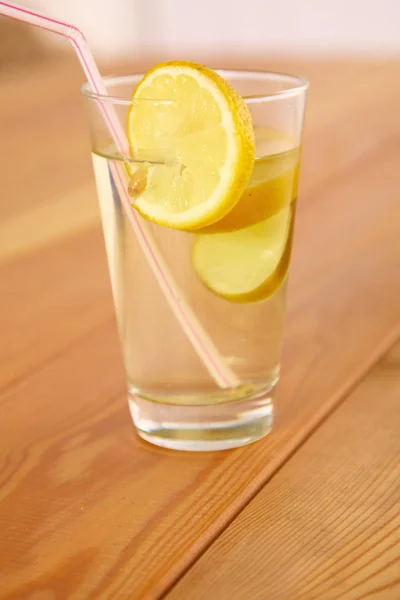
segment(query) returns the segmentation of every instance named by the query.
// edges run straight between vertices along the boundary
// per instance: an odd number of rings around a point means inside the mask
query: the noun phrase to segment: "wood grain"
[[[264,599],[273,600],[359,600],[369,598],[380,600],[397,600],[400,596],[400,404],[400,342],[370,372],[345,402],[259,493],[168,595],[165,600],[199,600],[209,598],[224,600]]]
[[[0,267],[0,329],[1,333],[0,350],[0,389],[6,389],[11,383],[27,376],[31,371],[52,358],[102,323],[113,318],[111,293],[101,231],[97,228],[75,236],[69,236],[68,241],[58,240],[49,247],[33,251],[22,259],[6,263]],[[114,343],[118,343],[115,335]],[[51,228],[51,223],[46,221]]]
[[[0,125],[7,123],[7,134],[0,142],[2,177],[7,184],[2,193],[0,253],[0,339],[1,483],[0,492],[1,563],[0,598],[10,600],[45,597],[81,599],[92,598],[159,598],[253,496],[400,333],[400,281],[395,275],[400,259],[398,183],[400,132],[398,112],[388,91],[399,86],[396,64],[370,65],[339,63],[331,65],[291,64],[267,66],[311,74],[312,80],[302,187],[304,192],[299,208],[286,329],[284,371],[278,405],[278,421],[273,435],[259,443],[236,451],[193,456],[154,449],[134,438],[126,405],[125,388],[102,241],[96,215],[83,113],[78,93],[67,92],[80,76],[74,66],[66,65],[58,72],[44,70],[3,86]],[[28,79],[33,106],[40,111],[44,129],[28,115],[21,94]],[[29,140],[29,177],[20,181],[19,149],[23,139]],[[57,156],[52,152],[60,138],[60,126],[65,146],[59,171]],[[70,209],[83,202],[81,219]],[[38,133],[52,143],[37,147]],[[26,239],[30,227],[39,228],[30,239]],[[44,122],[48,102],[49,126]],[[382,114],[382,128],[374,113]]]

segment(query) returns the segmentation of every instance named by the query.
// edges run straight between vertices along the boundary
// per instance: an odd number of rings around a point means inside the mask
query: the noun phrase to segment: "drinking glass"
[[[266,435],[272,427],[274,395],[279,378],[287,282],[294,226],[303,121],[307,81],[293,76],[268,72],[218,71],[242,95],[251,113],[256,141],[256,158],[253,173],[243,197],[227,216],[213,227],[195,232],[178,231],[150,223],[135,213],[139,225],[153,241],[146,253],[120,198],[132,184],[132,172],[142,165],[168,169],[179,169],[173,157],[156,159],[149,148],[138,149],[134,156],[117,148],[104,119],[104,108],[112,109],[122,127],[126,129],[128,110],[137,102],[154,102],[161,129],[170,100],[132,100],[132,91],[143,75],[103,78],[109,96],[93,93],[87,83],[83,88],[90,130],[93,161],[114,301],[127,381],[129,407],[137,431],[142,438],[160,446],[183,450],[208,450],[227,449],[252,442]],[[262,279],[252,287],[250,279],[253,275]],[[155,259],[160,270],[149,267]]]

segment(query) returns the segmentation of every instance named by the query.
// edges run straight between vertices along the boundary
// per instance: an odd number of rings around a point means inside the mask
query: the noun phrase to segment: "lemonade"
[[[290,256],[299,155],[298,148],[257,157],[252,177],[243,200],[255,189],[268,211],[267,219],[258,220],[257,213],[243,211],[243,229],[240,220],[231,231],[232,215],[213,227],[189,233],[151,224],[152,231],[178,283],[180,289],[223,354],[234,368],[244,385],[259,390],[272,387],[278,378],[283,321],[286,274]],[[215,401],[223,401],[232,391],[220,391],[203,368],[157,288],[157,284],[148,269],[140,249],[121,208],[119,196],[110,176],[110,162],[123,160],[101,151],[92,154],[101,205],[118,318],[124,349],[125,363],[131,392],[162,402],[172,398],[180,402],[195,402],[197,394],[203,398],[205,394]],[[253,285],[246,281],[246,273],[253,265],[262,271]],[[225,258],[213,246],[226,244],[229,257]],[[269,144],[263,139],[264,152],[276,145],[272,139]],[[222,262],[219,273],[212,274],[219,257]],[[250,253],[241,266],[238,255]],[[271,267],[268,258],[278,248]],[[175,352],[165,355],[166,349],[172,345]],[[164,392],[168,380],[168,397]],[[233,291],[229,292],[229,278]],[[236,210],[240,212],[240,201]]]
[[[128,385],[131,412],[140,436],[157,444],[172,448],[202,450],[234,447],[259,438],[269,431],[272,423],[272,394],[279,377],[287,276],[291,251],[300,159],[300,138],[303,105],[298,106],[295,115],[291,114],[296,103],[289,95],[284,119],[279,118],[281,88],[266,112],[263,98],[254,97],[254,108],[211,72],[200,67],[191,82],[191,63],[169,63],[147,74],[135,87],[133,102],[123,104],[130,151],[121,153],[102,131],[92,125],[93,162],[99,198],[114,299]],[[214,378],[174,314],[133,230],[121,197],[121,185],[115,182],[116,169],[130,197],[130,203],[148,229],[179,291],[178,301],[190,307],[226,366],[234,375],[235,384],[223,386]],[[175,103],[163,104],[163,100],[171,97]],[[259,119],[265,113],[274,118]]]

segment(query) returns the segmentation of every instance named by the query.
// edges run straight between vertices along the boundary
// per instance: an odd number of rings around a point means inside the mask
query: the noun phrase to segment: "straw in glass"
[[[184,301],[162,256],[148,229],[132,208],[129,196],[119,166],[112,165],[112,175],[121,193],[121,201],[127,217],[133,229],[139,244],[172,310],[209,374],[221,388],[237,387],[241,383],[234,372],[225,364],[224,360],[188,304]],[[86,76],[94,92],[101,95],[108,95],[107,91],[84,36],[80,30],[74,26],[27,9],[16,4],[0,1],[0,14],[57,34],[69,39],[77,54]],[[116,146],[121,153],[126,154],[127,142],[125,134],[118,119],[114,113],[112,106],[106,106],[100,102],[102,112]]]

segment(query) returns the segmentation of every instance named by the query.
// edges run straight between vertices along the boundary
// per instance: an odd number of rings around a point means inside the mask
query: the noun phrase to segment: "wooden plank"
[[[0,142],[1,172],[1,189],[0,218],[2,222],[19,214],[26,209],[36,208],[42,203],[73,190],[78,186],[92,181],[89,138],[81,94],[79,89],[84,80],[78,65],[62,61],[58,69],[54,69],[54,64],[29,71],[17,71],[11,79],[4,78],[0,86],[1,100],[0,123],[2,134]]]
[[[14,261],[45,246],[61,242],[64,238],[68,238],[88,229],[100,227],[100,215],[97,200],[92,183],[60,194],[38,204],[34,204],[12,217],[0,221],[0,263]]]
[[[7,471],[7,484],[2,487],[2,592],[9,600],[19,598],[29,591],[53,590],[54,594],[74,598],[103,597],[158,598],[240,510],[349,389],[400,332],[400,279],[394,276],[400,259],[397,144],[393,143],[363,169],[360,165],[346,178],[334,182],[300,210],[289,304],[289,323],[286,337],[285,366],[278,406],[279,419],[273,434],[259,443],[235,451],[194,456],[155,449],[131,437],[131,427],[122,391],[123,383],[115,330],[111,325],[105,325],[17,384],[2,395],[2,459]],[[76,271],[77,258],[63,269]]]
[[[75,236],[70,236],[67,241],[54,242],[49,252],[48,246],[38,250],[20,260],[4,264],[0,268],[0,390],[5,388],[56,355],[84,335],[104,322],[113,318],[111,294],[101,231],[97,228]],[[115,344],[118,339],[115,332]]]
[[[370,372],[339,408],[260,492],[166,597],[167,600],[198,600],[209,597],[230,600],[253,598],[308,600],[359,600],[369,598],[380,600],[397,600],[400,596],[400,404],[400,342]]]
[[[55,70],[54,63],[44,64],[32,70],[21,69],[8,78],[3,78],[0,87],[1,98],[0,125],[2,133],[0,142],[1,172],[0,232],[0,389],[28,373],[113,316],[112,303],[102,235],[100,231],[100,217],[92,172],[88,132],[79,88],[84,79],[78,63],[67,58],[61,58]]]
[[[157,450],[133,438],[123,390],[124,384],[115,326],[107,322],[112,310],[100,231],[86,220],[79,235],[79,221],[71,217],[69,228],[57,230],[64,237],[56,244],[47,223],[43,225],[46,242],[13,246],[0,270],[0,340],[4,369],[0,375],[7,388],[0,396],[2,423],[0,454],[5,475],[0,491],[2,540],[0,593],[12,600],[37,591],[72,598],[158,598],[254,494],[321,419],[396,337],[400,322],[400,281],[394,276],[400,259],[398,184],[398,137],[385,135],[359,157],[349,153],[337,172],[340,176],[319,179],[318,187],[310,186],[300,206],[290,291],[283,380],[278,406],[278,424],[272,436],[253,446],[230,452],[195,456]],[[24,231],[25,221],[39,223],[30,205],[20,205],[4,212],[3,231]],[[351,69],[341,77],[339,65],[331,76],[349,85],[345,97],[338,95],[336,105],[341,119],[354,114],[353,91],[366,86],[358,81],[354,88],[350,86]],[[41,202],[40,215],[70,214],[60,206],[45,208],[51,196],[70,198],[68,186],[60,192],[56,177]],[[327,143],[326,123],[322,120],[305,164],[317,163],[321,147]],[[371,100],[371,107],[363,113],[355,130],[368,132],[374,102],[386,107],[385,95]],[[314,70],[319,80],[318,102],[323,102],[324,65]],[[379,85],[393,83],[394,71],[387,68],[383,79],[375,72]],[[335,102],[329,89],[325,100],[335,116]],[[396,123],[397,115],[389,104],[387,120]],[[72,183],[81,191],[85,185],[85,175]],[[42,170],[33,171],[37,187]],[[379,135],[373,124],[370,136]],[[358,133],[349,146],[356,147]],[[8,204],[16,198],[6,195]]]

